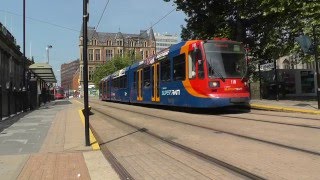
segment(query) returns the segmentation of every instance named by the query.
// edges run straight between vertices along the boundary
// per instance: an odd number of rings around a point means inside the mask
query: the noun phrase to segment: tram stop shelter
[[[56,83],[57,81],[51,65],[50,65],[46,63],[37,63],[30,65],[29,68],[34,75],[38,78],[45,82],[46,83]]]
[[[30,84],[29,83],[30,92],[30,96],[31,104],[32,108],[35,108],[41,105],[41,103],[45,103],[50,100],[53,99],[53,95],[50,91],[50,88],[54,89],[53,88],[53,83],[56,83],[57,81],[51,65],[50,65],[46,63],[36,63],[29,66],[29,70],[31,71]]]

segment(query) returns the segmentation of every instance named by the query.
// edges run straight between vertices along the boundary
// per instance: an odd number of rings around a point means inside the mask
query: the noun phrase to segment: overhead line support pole
[[[83,0],[83,69],[84,91],[84,108],[85,126],[85,140],[86,146],[90,146],[89,129],[89,116],[88,97],[88,70],[87,51],[87,44],[88,40],[87,33],[87,23],[89,19],[89,15],[87,11],[87,6],[89,2],[89,0]]]

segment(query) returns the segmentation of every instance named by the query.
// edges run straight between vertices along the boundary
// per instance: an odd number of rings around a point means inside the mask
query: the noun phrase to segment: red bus
[[[65,93],[63,88],[58,86],[57,85],[54,89],[54,98],[57,99],[64,99],[65,97]]]

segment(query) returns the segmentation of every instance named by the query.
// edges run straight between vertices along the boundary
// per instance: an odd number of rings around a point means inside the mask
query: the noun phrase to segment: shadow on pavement
[[[73,104],[68,100],[58,100],[60,101],[55,101],[55,105],[62,105]]]
[[[31,112],[33,111],[29,111],[27,112],[21,113],[12,117],[8,118],[4,120],[0,121],[0,134],[4,134],[1,132],[6,129],[12,125],[17,122],[22,118]]]

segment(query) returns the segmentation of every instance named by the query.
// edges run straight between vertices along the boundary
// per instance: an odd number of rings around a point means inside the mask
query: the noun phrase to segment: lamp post
[[[48,45],[46,48],[47,54],[47,64],[49,64],[49,49],[52,48],[52,45]]]
[[[27,99],[26,98],[26,93],[25,95],[26,91],[25,92],[26,88],[26,77],[25,79],[26,70],[25,65],[26,67],[25,60],[26,62],[25,53],[25,31],[26,27],[25,22],[26,17],[25,14],[26,5],[25,0],[23,0],[23,55],[22,64],[23,68],[22,77],[22,92],[24,93],[23,96],[22,105],[23,103],[23,108],[22,108],[24,112],[27,109],[26,104],[28,104],[28,102],[25,102],[29,100]]]

